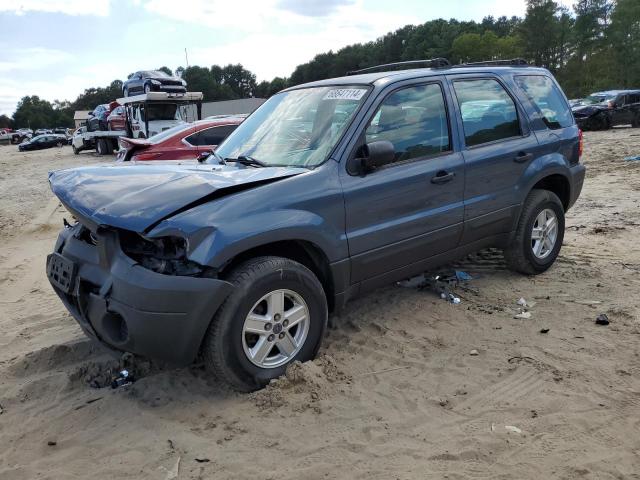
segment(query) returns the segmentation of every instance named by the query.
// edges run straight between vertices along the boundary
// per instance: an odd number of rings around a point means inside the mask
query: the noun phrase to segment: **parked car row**
[[[30,139],[24,141],[18,145],[19,151],[25,151],[42,149],[54,147],[61,147],[68,144],[68,140],[66,135],[56,134],[44,134],[40,135],[37,135]]]
[[[610,91],[596,92],[583,99],[580,99],[572,108],[573,114],[579,127],[585,130],[603,130],[619,125],[626,125],[630,124],[634,127],[640,127],[640,90],[612,90]]]

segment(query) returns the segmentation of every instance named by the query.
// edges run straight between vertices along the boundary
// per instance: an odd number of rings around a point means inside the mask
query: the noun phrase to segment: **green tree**
[[[165,66],[163,66],[157,69],[157,70],[165,73],[170,76],[173,76],[173,74],[172,70]]]

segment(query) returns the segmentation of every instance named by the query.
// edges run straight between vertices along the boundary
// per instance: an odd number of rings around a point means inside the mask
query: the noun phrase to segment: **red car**
[[[108,130],[125,130],[126,127],[125,122],[125,107],[120,105],[113,109],[107,118]]]
[[[243,121],[244,117],[228,116],[230,117],[203,120],[192,123],[180,124],[155,135],[147,139],[133,139],[120,137],[120,148],[117,155],[117,161],[185,160],[196,160],[201,153],[212,151],[218,145]]]

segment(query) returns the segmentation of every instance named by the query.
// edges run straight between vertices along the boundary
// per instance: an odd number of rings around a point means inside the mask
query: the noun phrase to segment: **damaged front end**
[[[120,231],[119,236],[121,248],[126,255],[143,267],[154,272],[165,275],[188,276],[197,277],[216,278],[217,273],[216,269],[201,265],[187,258],[188,244],[186,239],[174,236],[155,238],[147,238],[134,232]]]
[[[176,365],[186,365],[193,361],[212,317],[234,287],[227,282],[216,278],[215,270],[187,259],[187,241],[179,237],[146,238],[139,234],[111,227],[92,229],[80,223],[65,227],[61,232],[54,251],[47,259],[47,274],[54,289],[69,311],[88,335],[116,352],[129,352],[166,361]]]

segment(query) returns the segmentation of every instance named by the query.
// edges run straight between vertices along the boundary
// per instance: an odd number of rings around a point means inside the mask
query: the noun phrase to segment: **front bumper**
[[[234,287],[227,282],[217,279],[162,275],[146,269],[124,254],[120,247],[117,232],[100,228],[95,234],[96,246],[82,238],[80,224],[60,232],[54,251],[74,265],[74,275],[67,293],[50,278],[50,282],[66,307],[87,335],[97,340],[112,350],[120,352],[129,352],[165,361],[175,365],[186,365],[192,362],[196,356],[205,333],[214,314]],[[50,254],[47,258],[47,268],[52,260]]]
[[[162,84],[160,85],[152,85],[152,90],[157,91],[172,93],[186,93],[186,87],[181,85],[166,85]]]

